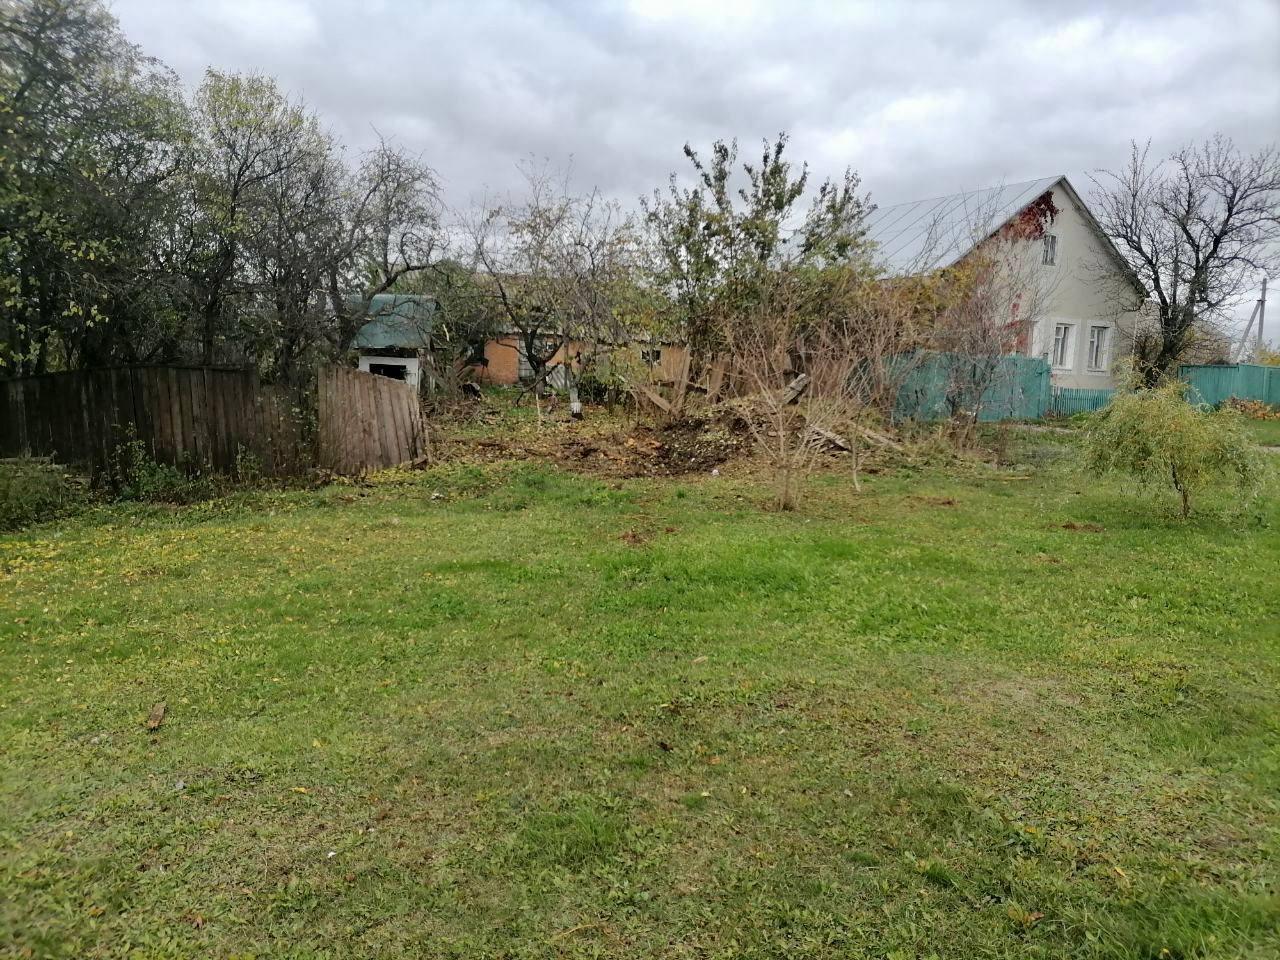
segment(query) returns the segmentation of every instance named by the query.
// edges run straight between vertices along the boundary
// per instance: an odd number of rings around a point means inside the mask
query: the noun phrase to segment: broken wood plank
[[[789,404],[795,401],[803,392],[811,380],[807,373],[800,373],[784,388],[782,399],[783,404]]]
[[[672,412],[671,404],[659,394],[649,388],[646,385],[640,384],[636,386],[642,395],[660,409],[668,413]]]
[[[158,730],[165,718],[167,706],[165,701],[155,702],[146,723],[146,728],[149,732]]]
[[[712,402],[717,399],[723,387],[727,364],[726,360],[722,357],[717,356],[711,364],[707,387],[707,399]]]
[[[848,451],[851,449],[849,441],[840,435],[822,428],[810,426],[809,431],[812,435],[841,450]]]
[[[690,351],[686,349],[675,377],[675,388],[672,403],[672,407],[677,411],[683,411],[688,385],[689,374],[692,355]]]
[[[847,451],[851,450],[851,445],[848,439],[841,435],[812,425],[809,429],[812,434],[820,439],[841,450]],[[868,428],[857,426],[853,429],[859,435],[880,445],[900,449],[899,443]]]

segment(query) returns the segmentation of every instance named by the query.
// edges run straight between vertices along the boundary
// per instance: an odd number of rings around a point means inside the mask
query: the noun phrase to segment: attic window
[[[1055,234],[1047,233],[1042,238],[1043,247],[1042,260],[1042,265],[1056,265],[1057,243],[1057,238]]]

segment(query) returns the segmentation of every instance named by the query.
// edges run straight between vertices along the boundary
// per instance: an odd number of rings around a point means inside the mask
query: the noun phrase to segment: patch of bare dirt
[[[1061,524],[1061,529],[1076,532],[1082,532],[1097,533],[1106,530],[1103,526],[1093,523],[1080,523],[1073,521],[1069,521]]]
[[[943,497],[923,495],[913,495],[909,498],[915,502],[922,503],[933,506],[950,507],[958,505],[958,501],[951,497]]]
[[[599,427],[590,423],[552,423],[539,430],[525,430],[509,435],[495,435],[454,442],[450,452],[486,461],[535,458],[552,461],[567,469],[599,476],[622,478],[649,476],[677,476],[707,473],[729,460],[750,453],[750,440],[718,426],[698,419],[683,419],[660,427],[638,424],[627,427]]]

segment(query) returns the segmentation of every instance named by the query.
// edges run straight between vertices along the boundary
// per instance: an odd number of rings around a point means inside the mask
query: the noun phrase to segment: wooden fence
[[[154,460],[188,469],[231,471],[243,455],[255,457],[261,470],[270,475],[297,474],[309,460],[302,417],[282,390],[260,384],[252,371],[182,366],[132,366],[51,374],[0,382],[0,454],[46,456],[98,473],[110,465],[123,444],[136,439]]]
[[[0,457],[44,456],[97,473],[109,468],[126,442],[138,441],[153,459],[189,470],[233,471],[246,455],[268,476],[300,475],[318,465],[338,473],[352,474],[402,463],[420,456],[425,436],[415,391],[405,384],[344,368],[321,369],[317,394],[299,398],[283,388],[261,384],[253,371],[183,366],[134,366],[50,374],[0,382]]]
[[[402,382],[344,367],[329,367],[320,369],[317,383],[318,431],[318,465],[336,474],[353,475],[368,470],[392,467],[418,458],[425,450],[425,431],[416,388]]]

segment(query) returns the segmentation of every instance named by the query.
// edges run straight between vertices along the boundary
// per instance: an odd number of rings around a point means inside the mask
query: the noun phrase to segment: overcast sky
[[[1013,2],[899,2],[807,4],[794,0],[633,0],[629,2],[464,2],[308,0],[115,0],[112,6],[128,36],[194,86],[206,67],[262,71],[308,102],[347,143],[360,148],[381,134],[419,151],[442,175],[451,203],[461,205],[485,191],[501,192],[518,184],[517,161],[530,156],[572,166],[574,182],[631,202],[686,166],[680,148],[737,136],[745,153],[755,153],[760,138],[788,130],[794,154],[822,177],[853,166],[880,205],[1065,172],[1086,195],[1088,172],[1122,163],[1129,139],[1150,140],[1159,151],[1221,131],[1248,150],[1280,139],[1280,0]]]

